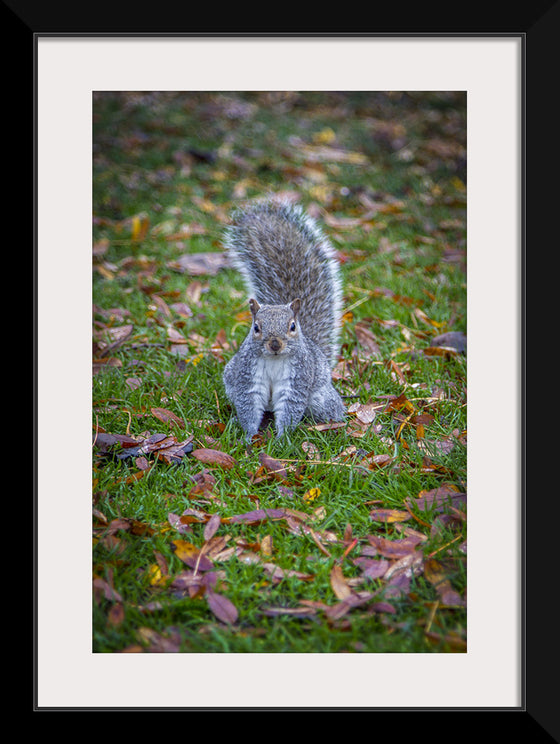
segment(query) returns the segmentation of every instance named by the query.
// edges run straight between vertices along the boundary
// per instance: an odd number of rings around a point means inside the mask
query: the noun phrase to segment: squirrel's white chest
[[[279,356],[261,357],[255,366],[253,380],[253,393],[259,396],[263,402],[266,410],[274,410],[274,404],[282,394],[290,389],[290,374],[291,370],[290,359],[284,356],[280,355]]]

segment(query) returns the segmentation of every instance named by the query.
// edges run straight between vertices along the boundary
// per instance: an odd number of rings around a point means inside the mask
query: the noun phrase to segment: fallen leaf
[[[348,408],[348,413],[354,414],[359,421],[364,424],[369,424],[373,422],[379,409],[379,404],[371,403],[362,404],[358,403]]]
[[[312,574],[308,574],[290,569],[283,569],[271,562],[267,562],[262,564],[265,571],[274,582],[279,582],[287,577],[291,577],[306,581],[311,581],[315,578]]]
[[[192,317],[193,313],[189,306],[183,302],[175,302],[170,305],[170,308],[181,317],[186,318]]]
[[[367,535],[368,541],[377,551],[381,555],[387,558],[394,559],[398,559],[413,553],[417,545],[421,542],[420,538],[413,536],[409,536],[405,538],[392,540],[378,535]]]
[[[235,523],[242,523],[255,524],[272,519],[280,519],[286,517],[288,512],[284,509],[274,509],[259,509],[235,515],[229,518],[229,521]]]
[[[258,458],[261,465],[264,470],[273,475],[278,480],[285,480],[287,477],[287,473],[285,465],[281,461],[274,458],[264,452],[259,452]]]
[[[353,609],[362,605],[370,601],[374,595],[370,592],[361,592],[357,593],[352,593],[336,604],[328,607],[325,611],[325,613],[329,619],[334,620],[339,619]]]
[[[460,652],[466,652],[467,648],[467,644],[466,640],[457,634],[451,633],[442,635],[434,631],[430,631],[425,633],[426,638],[436,643],[442,643],[449,646],[454,650]]]
[[[389,561],[383,558],[380,559],[363,557],[359,557],[353,561],[362,571],[362,577],[365,578],[375,580],[383,577],[387,571],[390,565]]]
[[[209,541],[214,535],[218,529],[221,523],[221,519],[219,513],[214,513],[210,518],[206,524],[204,530],[203,535],[205,541]]]
[[[185,424],[183,420],[173,412],[167,409],[158,407],[151,407],[151,412],[157,419],[164,423],[174,423],[178,425],[182,428],[185,428]]]
[[[410,512],[401,510],[381,508],[372,510],[369,515],[372,520],[388,523],[399,522],[405,521],[411,518]]]
[[[366,455],[360,462],[361,465],[366,467],[372,470],[384,467],[388,465],[393,459],[390,455],[386,454],[372,454]]]
[[[136,631],[138,639],[142,644],[148,647],[146,651],[158,653],[176,653],[180,651],[181,637],[179,631],[175,628],[169,628],[167,633],[161,634],[150,628],[142,627]]]
[[[364,322],[357,322],[354,326],[356,337],[358,342],[364,349],[370,353],[373,358],[379,358],[381,355],[380,349],[375,335],[371,330],[368,324]]]
[[[424,564],[423,553],[416,551],[412,551],[396,561],[389,567],[384,577],[386,581],[390,581],[393,577],[403,575],[407,577],[417,575],[422,572]]]
[[[211,275],[216,275],[221,269],[229,267],[229,262],[224,253],[216,252],[208,252],[206,253],[184,254],[174,260],[168,262],[167,265],[171,269],[194,276]]]
[[[119,601],[111,606],[108,613],[107,620],[108,624],[114,627],[117,627],[121,625],[125,618],[124,607]]]
[[[309,503],[313,501],[321,494],[321,490],[317,487],[313,487],[307,491],[302,497],[304,502]]]
[[[98,576],[97,578],[94,578],[93,583],[94,590],[97,590],[97,592],[102,594],[107,600],[114,602],[118,602],[122,603],[123,600],[122,597],[108,582]]]
[[[167,578],[162,572],[160,566],[156,563],[148,567],[147,571],[147,575],[151,586],[164,586],[167,582]]]
[[[212,465],[228,469],[233,468],[236,464],[235,459],[230,455],[219,450],[208,448],[200,448],[192,451],[192,456],[199,461],[212,466]]]
[[[184,345],[187,344],[187,340],[183,334],[178,330],[172,326],[169,326],[166,331],[167,338],[174,344]]]
[[[136,467],[140,470],[144,470],[148,469],[149,465],[149,463],[146,457],[142,456],[139,457],[135,459],[135,463]]]
[[[344,576],[340,565],[335,564],[332,569],[330,575],[330,580],[331,586],[337,598],[343,600],[350,596],[352,592]]]
[[[436,512],[440,513],[451,507],[457,507],[462,505],[466,505],[466,493],[458,491],[458,488],[452,485],[443,485],[439,487],[431,490],[421,490],[417,498],[406,498],[405,503],[409,506],[415,506],[422,510],[434,508]]]
[[[200,473],[195,474],[191,476],[194,483],[188,494],[188,498],[195,496],[202,495],[208,497],[211,495],[213,487],[216,482],[216,477],[206,469]]]
[[[131,218],[132,224],[132,241],[140,241],[144,239],[148,231],[149,227],[149,217],[143,213],[139,215],[135,215]]]
[[[212,570],[214,567],[212,561],[202,554],[199,548],[191,543],[180,539],[172,541],[172,545],[175,553],[180,560],[190,567],[202,571]]]
[[[274,617],[285,615],[289,615],[292,617],[309,617],[317,614],[317,610],[311,607],[301,606],[296,608],[286,607],[264,607],[261,611],[265,616]]]
[[[206,593],[206,597],[209,607],[212,612],[218,619],[227,624],[234,624],[238,618],[238,611],[234,604],[224,595],[218,594],[211,590],[207,589]]]
[[[452,587],[448,572],[442,563],[433,558],[426,560],[424,567],[424,573],[425,577],[434,587],[443,605],[456,607],[465,606],[465,601]]]

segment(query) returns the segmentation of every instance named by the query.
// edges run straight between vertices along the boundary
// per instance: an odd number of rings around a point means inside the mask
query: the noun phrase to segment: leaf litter
[[[360,539],[353,538],[350,524],[341,536],[337,531],[320,529],[313,523],[325,516],[324,507],[319,507],[315,514],[291,508],[257,508],[225,516],[199,508],[188,507],[180,514],[169,512],[167,529],[178,535],[169,542],[170,551],[185,567],[177,573],[162,572],[157,563],[152,568],[150,587],[160,599],[144,603],[139,609],[145,613],[157,612],[173,598],[205,599],[208,609],[217,621],[229,627],[235,626],[243,612],[227,595],[227,583],[220,565],[232,560],[261,567],[265,579],[273,588],[285,581],[314,582],[315,573],[279,565],[275,562],[270,535],[267,542],[218,533],[232,526],[251,529],[277,522],[290,534],[311,540],[321,555],[334,562],[330,574],[332,601],[300,600],[299,604],[282,607],[262,603],[261,615],[271,617],[311,618],[322,614],[327,622],[337,624],[349,615],[364,612],[385,617],[397,613],[395,603],[414,596],[414,583],[423,574],[436,593],[439,612],[465,607],[466,601],[452,584],[453,572],[437,559],[424,553],[426,535],[405,525],[413,519],[429,527],[432,538],[446,529],[460,529],[466,520],[466,493],[454,484],[445,484],[405,499],[400,509],[375,504],[368,514],[374,530]],[[97,431],[94,444],[102,457],[113,456],[125,461],[151,457],[169,464],[193,457],[204,466],[204,470],[192,477],[187,494],[189,499],[207,499],[209,504],[218,502],[214,489],[216,478],[207,468],[217,467],[226,473],[239,464],[228,454],[216,449],[194,447],[192,435],[182,439],[165,432],[136,436]],[[277,459],[261,451],[258,470],[246,475],[253,486],[270,482],[288,491],[286,484],[301,485],[303,465]],[[429,414],[418,413],[405,394],[387,397],[363,409],[362,421],[370,425],[380,413],[415,413],[415,426],[430,422]],[[124,532],[137,538],[153,535],[159,528],[135,520],[119,518],[109,521],[97,513],[98,538],[106,541]],[[112,609],[108,622],[121,623],[126,603],[110,585],[98,577],[93,581],[98,603],[103,598],[119,608]],[[161,422],[184,429],[185,422],[167,409],[155,408],[151,412]],[[392,459],[370,453],[362,455],[359,461],[369,469],[388,465]],[[309,508],[322,492],[313,486],[301,495],[301,503]],[[168,647],[168,641],[154,638],[149,648]],[[344,546],[342,558],[334,558],[333,547]],[[460,639],[453,638],[454,645],[460,645]],[[427,637],[433,643],[432,630]]]

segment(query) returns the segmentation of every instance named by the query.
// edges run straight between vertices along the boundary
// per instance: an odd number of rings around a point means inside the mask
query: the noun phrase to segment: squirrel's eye
[[[259,333],[260,332],[260,328],[257,322],[256,324],[255,322],[254,327],[254,331],[255,333]]]
[[[296,325],[294,321],[293,320],[290,326],[290,330],[291,332],[295,332],[296,330]]]

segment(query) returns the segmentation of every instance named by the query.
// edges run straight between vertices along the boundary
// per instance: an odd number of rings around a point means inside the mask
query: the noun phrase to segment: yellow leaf
[[[318,132],[313,135],[313,141],[319,144],[328,144],[332,143],[335,139],[336,135],[333,129],[329,127],[325,127],[325,128]]]
[[[137,241],[142,240],[146,235],[148,230],[149,224],[149,218],[145,215],[136,215],[132,217],[132,240]]]
[[[315,500],[320,494],[321,492],[319,488],[315,487],[307,491],[303,496],[303,501],[308,503]]]
[[[180,560],[184,561],[190,559],[196,558],[198,556],[199,550],[195,545],[189,542],[179,539],[172,541],[176,548],[175,553]]]
[[[167,579],[162,573],[160,568],[158,564],[152,564],[148,569],[147,573],[149,580],[150,586],[161,586],[166,583]]]
[[[272,536],[269,534],[264,537],[261,541],[260,545],[261,551],[264,555],[271,556],[273,553],[273,545]]]
[[[411,517],[410,512],[401,510],[384,508],[376,509],[370,512],[370,518],[377,521],[388,523],[400,522],[409,520]]]

